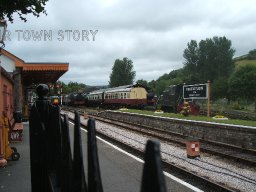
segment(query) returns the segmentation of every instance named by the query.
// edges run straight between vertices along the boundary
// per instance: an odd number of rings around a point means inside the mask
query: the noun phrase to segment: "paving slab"
[[[26,121],[23,124],[24,129],[23,132],[23,140],[24,141],[10,144],[12,146],[17,148],[17,150],[20,154],[20,159],[17,161],[8,161],[7,166],[2,168],[0,168],[0,191],[3,192],[30,192],[31,190],[30,173],[30,162],[29,141],[29,125]]]

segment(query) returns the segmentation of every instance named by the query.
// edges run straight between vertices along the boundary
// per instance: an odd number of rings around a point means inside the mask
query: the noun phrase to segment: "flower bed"
[[[165,113],[161,110],[157,110],[153,113]]]
[[[220,115],[215,115],[217,116],[212,117],[212,119],[219,120],[228,120],[228,118],[224,116]]]
[[[121,108],[118,110],[129,110],[126,108]]]

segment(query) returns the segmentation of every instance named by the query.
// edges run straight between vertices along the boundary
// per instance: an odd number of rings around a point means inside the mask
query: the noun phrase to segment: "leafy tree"
[[[146,80],[140,79],[141,80],[137,80],[136,83],[141,85],[145,87],[148,87],[148,82]]]
[[[231,73],[234,67],[234,63],[232,59],[235,51],[232,47],[232,42],[225,37],[213,37],[213,38],[202,40],[198,44],[195,40],[191,40],[188,44],[187,47],[184,51],[183,56],[185,58],[184,67],[184,71],[186,83],[200,83],[205,82],[209,80],[213,82],[218,79],[224,77],[228,77]]]
[[[164,74],[157,79],[157,81],[165,80],[169,80],[170,79],[169,74],[165,74],[167,73]]]
[[[41,12],[42,13],[46,14],[45,8],[46,2],[49,0],[42,0],[38,1],[32,0],[34,1],[28,0],[1,0],[0,7],[0,19],[6,18],[11,22],[13,22],[13,13],[17,12],[21,20],[25,21],[26,23],[27,19],[24,16],[31,13],[38,18]]]
[[[254,99],[255,103],[255,112],[256,110],[256,88],[255,90],[256,84],[256,66],[252,64],[245,64],[247,65],[242,65],[237,67],[237,68],[232,74],[229,79],[229,91],[233,98],[240,98],[244,99],[248,102],[250,100]]]
[[[152,91],[152,92],[156,94],[157,82],[158,81],[153,80],[149,82],[148,81],[148,86]]]
[[[211,84],[211,97],[212,99],[225,98],[229,98],[228,89],[228,77],[221,77],[217,79],[214,79],[216,80],[212,83]]]
[[[70,81],[68,84],[68,86],[71,92],[76,92],[82,89],[86,88],[86,85],[82,83],[79,83]]]
[[[183,81],[184,78],[183,69],[177,69],[179,70],[174,70],[172,71],[168,74],[164,74],[161,76],[156,80],[151,80],[153,81],[148,82],[148,86],[150,90],[151,90],[158,96],[160,96],[162,93],[168,86],[173,85],[181,84],[185,81]]]
[[[58,81],[57,84],[62,85],[62,93],[64,94],[68,94],[73,92],[77,92],[78,91],[86,88],[86,85],[82,83],[73,82],[71,81],[67,84],[63,83],[65,82]]]
[[[170,80],[166,80],[160,79],[162,80],[157,81],[157,85],[155,89],[155,92],[154,93],[158,96],[160,96],[163,92],[170,84]]]
[[[256,49],[249,51],[248,55],[248,59],[251,60],[255,60],[256,58]]]
[[[114,64],[112,68],[112,72],[110,75],[110,79],[109,83],[110,87],[122,86],[123,85],[133,84],[136,73],[137,72],[133,71],[133,62],[127,58],[126,57],[122,59],[124,60],[116,59]]]
[[[181,67],[181,69],[171,71],[169,74],[170,85],[174,85],[183,84],[185,81],[186,83],[184,75],[184,71]]]
[[[183,56],[185,58],[184,67],[184,73],[186,77],[184,78],[185,82],[190,83],[194,83],[198,82],[198,72],[197,70],[199,62],[199,50],[197,42],[195,40],[191,40],[187,45],[187,47],[184,51]]]

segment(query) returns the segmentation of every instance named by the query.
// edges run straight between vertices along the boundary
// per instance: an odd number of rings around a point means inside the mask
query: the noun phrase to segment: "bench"
[[[13,117],[10,121],[9,119],[9,141],[12,142],[19,142],[23,140],[23,124],[21,123],[16,123]]]

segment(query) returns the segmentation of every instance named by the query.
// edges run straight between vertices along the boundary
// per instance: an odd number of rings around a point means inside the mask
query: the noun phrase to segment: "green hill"
[[[256,65],[256,60],[251,60],[245,59],[243,60],[235,61],[235,65],[237,66],[240,65],[251,64]]]

